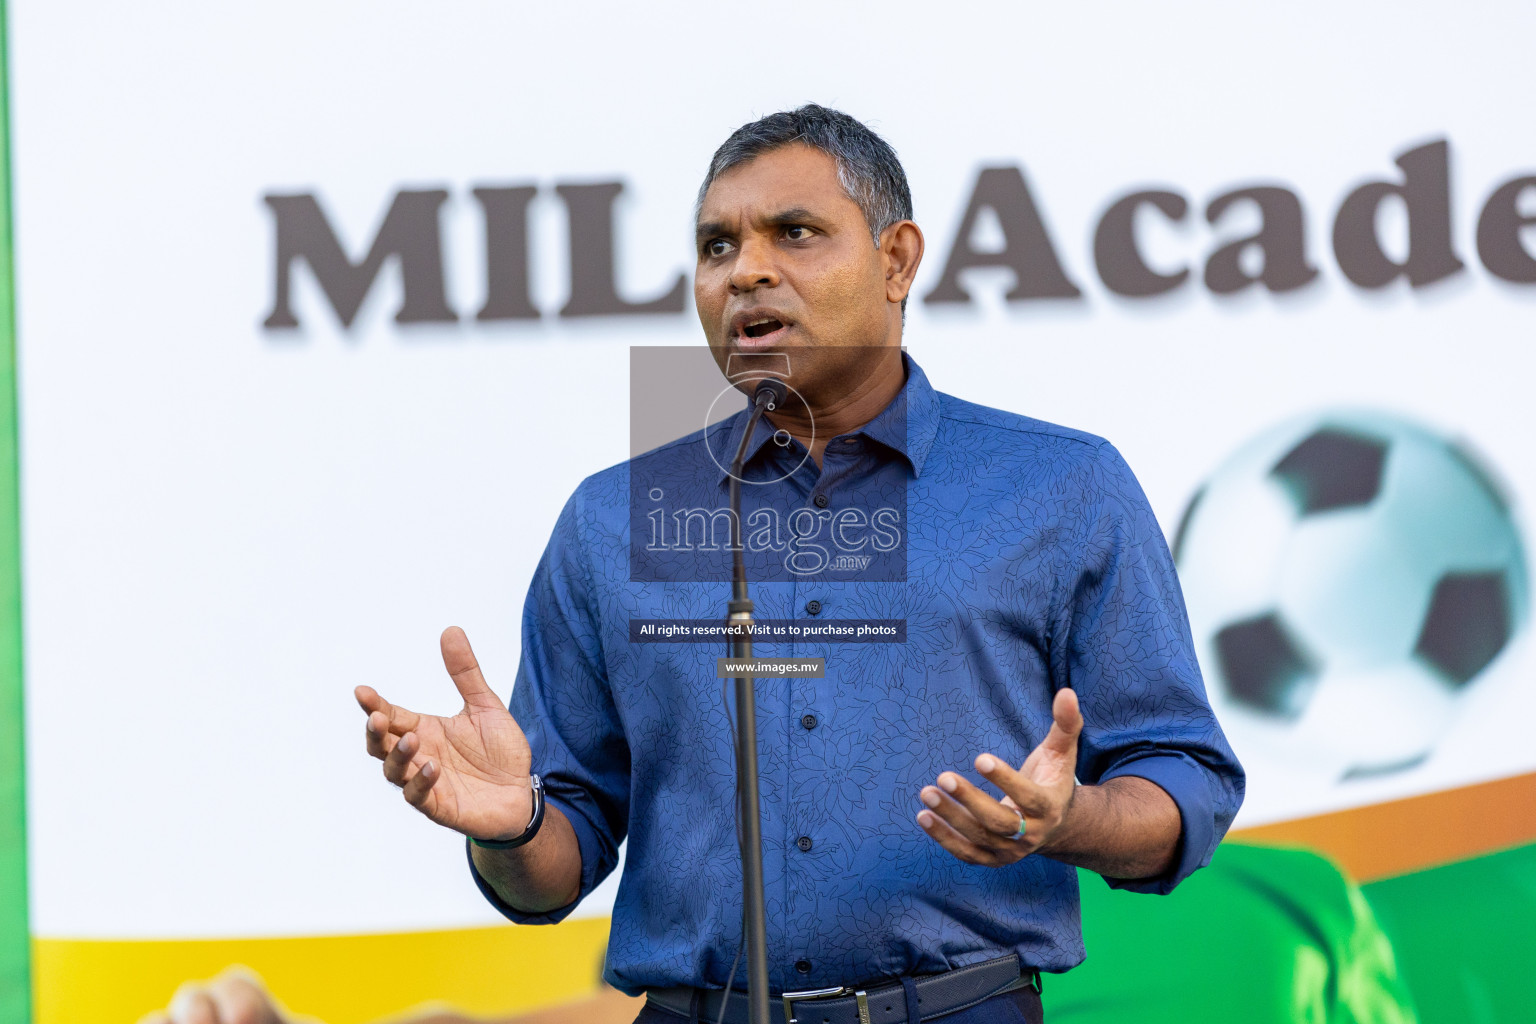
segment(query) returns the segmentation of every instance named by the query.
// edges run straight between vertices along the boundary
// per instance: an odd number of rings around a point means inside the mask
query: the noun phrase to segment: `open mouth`
[[[771,345],[782,339],[790,325],[778,318],[770,315],[762,315],[743,320],[738,320],[735,333],[738,344],[742,347],[759,348]]]
[[[781,321],[774,318],[766,318],[749,324],[744,327],[743,333],[745,337],[755,339],[760,338],[779,330],[784,326]]]

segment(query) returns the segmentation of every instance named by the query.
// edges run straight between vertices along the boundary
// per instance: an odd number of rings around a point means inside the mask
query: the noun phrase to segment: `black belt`
[[[770,1024],[918,1024],[910,1021],[904,982],[882,983],[865,991],[847,986],[779,993],[770,998]],[[1017,953],[940,973],[912,978],[921,1022],[964,1009],[1001,993],[1027,987],[1040,992],[1039,973],[1033,970],[1021,970]],[[724,1024],[749,1024],[749,1003],[747,993],[741,990],[697,989],[685,986],[647,990],[647,999],[668,1011],[692,1018],[696,997],[700,1024],[712,1024],[721,1019],[721,1005],[725,1002]]]

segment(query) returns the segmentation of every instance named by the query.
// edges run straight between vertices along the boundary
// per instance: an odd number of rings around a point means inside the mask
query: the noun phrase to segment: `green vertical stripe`
[[[0,1021],[30,1021],[30,990],[26,839],[20,547],[12,211],[11,203],[8,9],[0,0]]]

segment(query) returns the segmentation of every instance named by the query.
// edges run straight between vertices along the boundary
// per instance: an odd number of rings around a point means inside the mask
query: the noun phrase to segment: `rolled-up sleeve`
[[[504,903],[470,864],[475,881],[490,903],[514,922],[534,924],[555,923],[565,918],[615,867],[627,825],[629,793],[629,751],[609,686],[600,639],[601,633],[590,562],[583,545],[584,506],[581,488],[564,507],[535,573],[524,605],[521,659],[509,706],[532,747],[532,768],[543,780],[548,807],[557,809],[572,823],[582,862],[579,894],[571,904],[545,913],[524,913]]]
[[[1067,636],[1052,664],[1058,683],[1075,689],[1084,713],[1084,729],[1079,742],[1078,778],[1093,785],[1121,776],[1140,776],[1163,788],[1177,805],[1183,826],[1175,865],[1158,877],[1133,880],[1105,879],[1112,887],[1164,894],[1207,862],[1235,816],[1244,794],[1245,776],[1209,705],[1171,555],[1145,495],[1120,454],[1108,443],[1099,447],[1087,475],[1074,554],[1076,561],[1058,611],[1057,634]]]

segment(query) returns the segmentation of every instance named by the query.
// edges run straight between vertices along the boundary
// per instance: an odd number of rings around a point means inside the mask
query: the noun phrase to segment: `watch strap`
[[[509,850],[525,845],[535,837],[539,830],[545,815],[545,804],[543,783],[538,774],[534,773],[530,775],[533,806],[532,815],[528,825],[520,835],[508,840],[484,840],[471,836],[470,842],[485,849],[496,850]]]

